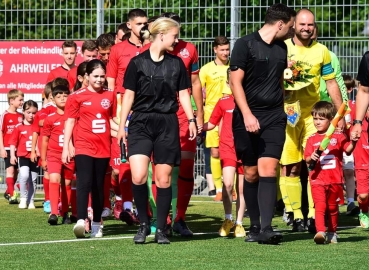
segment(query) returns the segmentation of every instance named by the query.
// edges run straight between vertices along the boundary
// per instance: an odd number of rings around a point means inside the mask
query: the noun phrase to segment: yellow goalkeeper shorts
[[[206,132],[205,146],[208,148],[215,147],[219,147],[219,137],[218,126],[211,130]]]
[[[298,122],[295,127],[290,127],[292,126],[287,125],[286,132],[286,138],[280,162],[283,165],[287,165],[291,164],[298,163],[303,159],[303,155],[306,144],[308,138],[317,131],[313,123],[313,118],[311,115],[305,118],[300,118]]]

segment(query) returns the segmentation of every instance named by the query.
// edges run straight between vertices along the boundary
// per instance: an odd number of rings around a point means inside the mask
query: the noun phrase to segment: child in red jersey
[[[315,160],[317,165],[309,173],[312,195],[315,207],[315,224],[317,233],[314,238],[315,243],[319,244],[330,243],[337,243],[337,236],[336,232],[338,221],[338,206],[339,198],[343,188],[343,178],[342,161],[344,152],[349,156],[353,151],[357,141],[357,137],[351,136],[351,143],[343,133],[335,132],[330,139],[330,143],[320,157],[316,152],[330,125],[330,122],[335,115],[335,109],[332,103],[324,101],[320,101],[315,104],[311,112],[317,132],[308,138],[304,154],[306,162],[308,166]],[[325,215],[328,211],[328,238],[326,235]]]
[[[76,164],[77,184],[77,223],[73,229],[75,235],[78,239],[85,236],[85,220],[87,217],[88,198],[90,191],[92,196],[93,219],[91,229],[91,237],[103,237],[101,221],[101,216],[103,209],[103,200],[104,180],[110,157],[110,126],[109,121],[111,117],[111,107],[113,100],[113,91],[104,88],[106,67],[100,60],[94,59],[87,64],[86,71],[86,76],[88,76],[89,86],[72,93],[68,98],[65,108],[65,121],[64,140],[62,156],[62,163],[69,164],[73,155]],[[72,133],[75,151],[71,151],[69,147],[72,137]]]
[[[42,161],[43,160],[39,159],[40,155],[40,150],[42,139],[39,135],[43,126],[44,119],[51,113],[55,112],[56,108],[53,102],[51,93],[53,86],[55,87],[57,85],[67,83],[67,80],[63,78],[56,78],[55,80],[46,84],[44,89],[44,93],[45,97],[44,102],[42,109],[37,112],[34,119],[32,126],[32,140],[31,153],[30,158],[32,162],[38,162],[38,166],[41,166]],[[49,186],[49,176],[47,171],[44,171],[43,176],[44,197],[44,201],[43,208],[45,213],[50,213],[51,209],[50,209]]]
[[[231,91],[228,84],[230,68],[228,69],[226,86],[222,89],[223,97],[217,103],[210,117],[209,122],[204,124],[204,131],[211,130],[218,126],[222,126],[219,128],[220,132],[219,150],[223,176],[223,194],[222,199],[224,208],[225,216],[224,222],[219,230],[219,235],[224,237],[229,235],[231,229],[234,227],[234,237],[245,237],[245,231],[242,225],[243,217],[246,207],[243,192],[243,183],[244,173],[243,171],[242,162],[238,161],[234,147],[232,127],[233,111],[235,107],[235,102]],[[234,223],[232,215],[232,194],[235,178],[235,172],[238,176],[237,183],[237,197],[236,212],[237,214],[236,223]]]
[[[9,91],[7,95],[9,107],[0,117],[0,156],[5,160],[6,179],[7,189],[4,194],[4,197],[9,200],[9,204],[18,204],[18,193],[14,189],[14,185],[17,178],[17,170],[15,166],[10,163],[10,146],[9,142],[12,135],[14,129],[17,124],[23,122],[23,115],[16,110],[22,107],[23,103],[24,95],[20,90],[14,89]]]
[[[41,132],[42,142],[41,152],[42,166],[44,170],[48,172],[50,180],[50,195],[51,213],[48,219],[48,223],[51,225],[57,225],[58,219],[58,205],[61,187],[63,188],[62,197],[67,197],[67,200],[62,200],[63,224],[70,224],[71,222],[68,216],[68,211],[71,194],[71,181],[74,180],[75,167],[74,160],[72,160],[67,164],[60,163],[64,140],[64,124],[65,120],[64,115],[64,109],[70,90],[65,86],[58,86],[53,89],[52,93],[53,99],[57,107],[56,112],[48,115],[44,122],[43,128]],[[72,213],[76,210],[73,208]]]
[[[32,139],[32,124],[36,113],[38,109],[37,103],[32,100],[29,100],[23,104],[23,112],[24,118],[23,123],[18,124],[15,128],[9,143],[10,143],[10,163],[14,165],[18,164],[19,168],[20,198],[19,209],[35,209],[34,201],[34,197],[36,189],[36,183],[38,172],[37,162],[32,162],[30,159]],[[28,185],[28,193],[27,190],[27,183]]]

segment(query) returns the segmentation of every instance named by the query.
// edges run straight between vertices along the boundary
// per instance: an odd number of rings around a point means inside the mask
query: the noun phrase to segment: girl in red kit
[[[36,113],[38,109],[37,103],[32,100],[29,100],[23,104],[23,112],[24,118],[23,122],[17,125],[16,126],[10,140],[10,163],[14,165],[18,162],[19,169],[19,173],[20,193],[21,191],[19,208],[24,209],[35,209],[34,201],[34,197],[36,189],[36,183],[38,172],[37,161],[33,163],[30,159],[32,139],[32,124]],[[27,181],[28,183],[28,193],[27,190]]]
[[[68,98],[65,108],[65,117],[64,140],[62,156],[62,162],[67,165],[73,156],[76,164],[77,186],[77,223],[74,227],[73,231],[77,238],[84,237],[85,233],[85,221],[87,214],[88,196],[91,191],[92,197],[93,219],[91,229],[91,237],[102,237],[101,215],[103,210],[103,200],[104,180],[110,156],[110,128],[111,106],[113,99],[113,93],[111,90],[104,88],[106,68],[104,63],[96,59],[87,63],[86,70],[86,76],[88,77],[89,85],[72,93]],[[72,138],[72,133],[75,151],[69,151],[69,144]]]
[[[306,162],[309,166],[313,160],[317,162],[313,170],[309,173],[312,195],[315,207],[315,224],[317,233],[314,238],[315,244],[337,243],[337,236],[336,232],[338,221],[338,203],[343,187],[343,178],[342,161],[344,151],[348,156],[353,152],[358,138],[352,135],[350,142],[343,133],[335,132],[330,139],[327,149],[319,156],[316,151],[325,135],[335,114],[335,109],[332,103],[324,101],[320,101],[315,104],[311,112],[317,132],[308,138],[304,154]],[[326,233],[325,215],[328,211],[328,236]]]

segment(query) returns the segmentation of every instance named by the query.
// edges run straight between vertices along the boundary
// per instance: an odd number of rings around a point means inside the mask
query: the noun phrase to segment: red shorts
[[[118,145],[116,137],[111,137],[111,151],[110,166],[115,170],[119,170],[120,162],[121,164],[120,155],[121,155],[120,150],[120,146]]]
[[[197,147],[196,139],[191,141],[190,139],[189,126],[188,120],[185,114],[181,114],[178,118],[179,123],[180,137],[181,151],[196,153],[196,145]]]
[[[232,167],[236,168],[237,174],[244,174],[243,166],[241,162],[237,162],[237,161],[233,159],[225,158],[226,159],[221,159],[221,164],[222,168],[227,167]]]
[[[357,186],[357,194],[369,194],[369,170],[363,169],[355,169],[355,173]]]
[[[48,172],[49,174],[56,173],[60,174],[64,179],[70,180],[74,180],[76,179],[75,172],[75,163],[73,159],[69,164],[64,164],[60,161],[58,161],[55,159],[51,159],[51,162],[49,159],[47,162],[47,166]]]
[[[312,196],[314,203],[321,202],[327,203],[328,205],[331,204],[337,204],[337,206],[340,199],[341,195],[343,191],[343,185],[341,184],[328,184],[324,185],[318,184],[312,184],[311,187]]]

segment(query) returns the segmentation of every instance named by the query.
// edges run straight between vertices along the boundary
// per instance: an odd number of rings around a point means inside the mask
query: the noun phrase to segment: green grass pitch
[[[297,269],[368,269],[367,259],[369,252],[369,231],[355,227],[359,224],[355,217],[346,217],[344,213],[345,207],[341,208],[339,224],[342,228],[338,231],[339,237],[339,244],[317,245],[313,242],[313,235],[307,233],[291,233],[282,220],[281,216],[276,215],[272,223],[278,229],[283,231],[284,242],[278,246],[260,245],[256,243],[245,243],[243,238],[221,238],[216,233],[221,225],[223,214],[222,204],[213,202],[209,198],[193,197],[188,210],[187,221],[189,226],[196,235],[192,238],[182,238],[178,236],[172,236],[170,245],[159,245],[153,242],[153,237],[148,237],[146,245],[134,245],[132,238],[138,228],[134,226],[130,227],[112,218],[106,220],[104,224],[104,239],[76,240],[72,231],[73,225],[60,225],[51,227],[47,222],[48,215],[43,213],[40,199],[36,204],[37,210],[19,210],[16,205],[8,205],[4,199],[0,199],[0,269],[177,269]],[[244,218],[244,227],[249,227],[249,220]],[[26,243],[20,245],[15,243]]]

